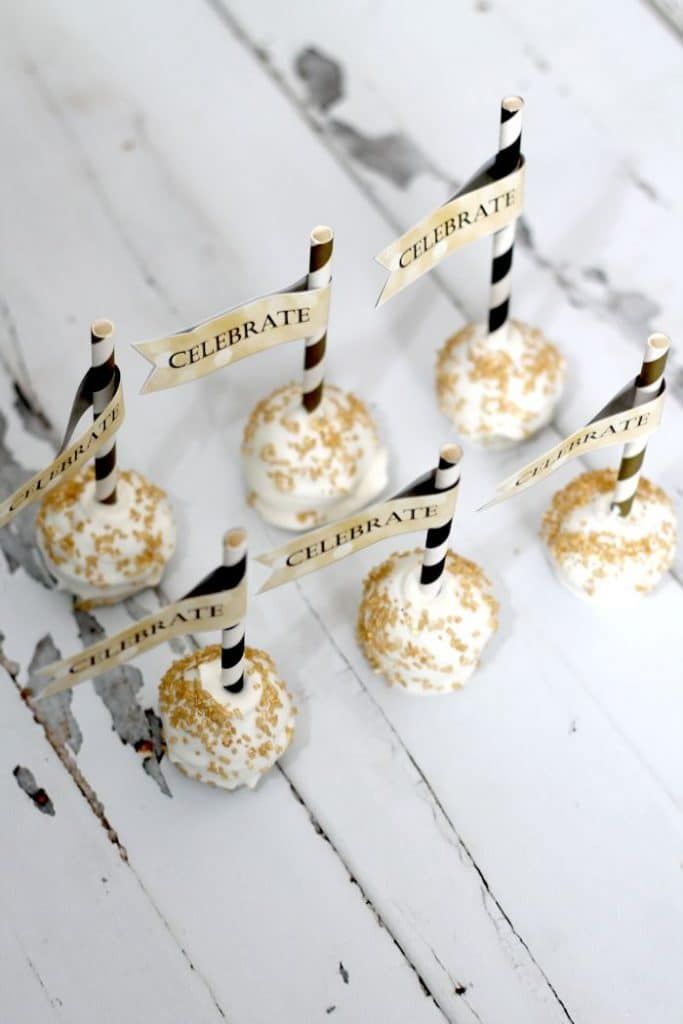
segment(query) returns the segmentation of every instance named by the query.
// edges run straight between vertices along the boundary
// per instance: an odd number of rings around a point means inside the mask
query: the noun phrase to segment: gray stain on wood
[[[72,710],[72,691],[68,690],[33,703],[34,715],[43,725],[53,745],[61,747],[68,745],[74,754],[78,753],[82,744],[82,733]],[[61,653],[54,643],[52,638],[48,633],[39,640],[28,668],[29,686],[34,694],[38,694],[47,685],[48,679],[36,674],[39,668],[61,659]]]
[[[144,771],[154,780],[165,795],[172,795],[162,772],[160,763],[165,751],[160,720],[152,708],[143,709],[136,696],[143,686],[143,679],[139,669],[131,665],[121,665],[96,677],[92,684],[95,691],[109,711],[112,721],[112,726],[123,743],[131,745],[141,756]],[[90,612],[74,609],[80,639],[85,647],[102,640],[105,635],[105,630]]]
[[[14,573],[19,566],[24,569],[28,575],[46,587],[52,588],[53,584],[40,559],[35,542],[35,521],[38,507],[32,506],[22,511],[8,524],[0,530],[0,548],[4,555],[10,572]],[[15,459],[6,442],[7,420],[4,414],[0,411],[0,493],[4,497],[16,490],[34,471],[23,466]]]
[[[57,695],[42,702],[33,702],[30,695],[45,685],[43,678],[35,676],[35,670],[43,664],[61,656],[48,635],[37,646],[29,667],[29,687],[20,691],[22,698],[31,711],[36,722],[43,726],[48,741],[101,824],[110,840],[116,847],[122,859],[127,861],[127,853],[116,832],[107,818],[103,805],[79,768],[75,758],[68,746],[80,748],[81,738],[80,730],[70,711],[71,693],[65,694],[67,701],[56,701]],[[17,678],[19,670],[0,650],[3,665],[18,686]],[[52,713],[50,708],[58,708]]]
[[[15,395],[14,406],[26,432],[39,439],[47,441],[56,449],[61,442],[48,418],[38,402],[30,393],[15,380],[13,386]]]
[[[311,102],[318,110],[324,112],[344,97],[343,71],[341,65],[314,47],[309,46],[301,51],[297,56],[294,64],[295,70],[300,79],[306,84]]]
[[[5,636],[4,633],[0,632],[0,667],[2,667],[16,684],[20,668],[19,664],[7,656],[4,649]]]
[[[51,799],[42,787],[39,787],[32,772],[28,768],[18,765],[13,769],[13,774],[19,786],[29,797],[41,813],[53,816],[55,815],[55,809]]]
[[[367,168],[390,180],[396,186],[403,189],[407,188],[418,175],[434,173],[425,153],[407,136],[398,132],[394,132],[376,136],[365,135],[347,122],[336,119],[330,119],[328,127],[336,142],[342,146],[350,157]]]
[[[365,134],[348,122],[337,118],[330,118],[326,124],[326,128],[335,141],[351,159],[384,177],[400,188],[407,188],[417,176],[423,173],[441,175],[434,170],[425,152],[407,136],[399,132],[392,132],[376,136]],[[306,87],[308,104],[322,115],[326,115],[332,107],[344,98],[344,76],[341,64],[314,47],[309,46],[300,51],[294,62],[295,71]]]

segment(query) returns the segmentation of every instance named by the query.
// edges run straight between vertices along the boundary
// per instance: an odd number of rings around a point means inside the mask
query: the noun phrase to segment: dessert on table
[[[511,222],[494,233],[488,320],[486,324],[469,324],[450,337],[437,355],[436,388],[439,407],[462,436],[491,449],[502,449],[525,440],[544,427],[550,420],[563,388],[565,373],[565,360],[554,344],[537,328],[509,317],[516,221]],[[514,173],[520,165],[523,100],[512,95],[502,101],[498,154],[489,172],[494,181]]]
[[[249,501],[269,523],[291,530],[305,530],[342,518],[370,503],[387,484],[387,452],[379,443],[377,429],[365,404],[354,395],[328,384],[316,408],[309,412],[303,404],[301,385],[293,384],[280,388],[257,405],[246,424],[242,448]]]
[[[286,686],[279,676],[272,658],[265,651],[245,646],[245,622],[241,621],[223,631],[222,643],[203,648],[173,662],[160,683],[160,710],[169,758],[180,770],[193,779],[229,790],[244,786],[253,789],[289,746],[293,736],[296,710]],[[225,535],[223,544],[224,588],[246,587],[247,542],[245,530],[235,529]]]
[[[242,450],[249,503],[271,524],[290,530],[307,530],[344,517],[370,503],[387,484],[387,452],[380,444],[376,425],[367,407],[356,395],[324,382],[324,367],[327,333],[325,328],[306,340],[303,382],[280,387],[256,405],[245,427]],[[312,231],[307,286],[311,289],[322,288],[330,284],[333,237],[331,229],[320,225]]]
[[[157,584],[175,548],[176,528],[166,493],[136,471],[119,471],[116,462],[116,441],[113,437],[97,453],[90,463],[53,487],[43,499],[37,519],[37,542],[47,567],[59,587],[73,594],[82,607],[116,603],[143,589]],[[114,394],[117,377],[111,321],[101,320],[92,324],[90,385],[95,420],[102,413]]]
[[[244,651],[244,688],[238,693],[226,692],[221,682],[221,647],[213,644],[173,663],[162,679],[160,687],[160,709],[169,757],[178,768],[191,778],[231,790],[243,785],[252,789],[286,750],[293,737],[295,712],[290,694],[278,675],[272,658],[264,651],[248,647]]]
[[[43,500],[37,519],[37,541],[47,567],[59,587],[74,595],[82,608],[118,602],[145,588],[157,585],[175,548],[176,531],[171,509],[164,492],[135,471],[119,471],[116,487],[116,501],[107,505],[97,500],[94,468],[91,464],[52,489]]]
[[[383,676],[390,685],[398,686],[413,694],[444,693],[460,689],[476,669],[485,646],[496,630],[498,606],[489,581],[479,566],[451,551],[447,553],[440,592],[434,597],[426,596],[420,586],[421,550],[396,552],[370,572],[364,582],[357,628],[359,642],[372,668]]]
[[[616,481],[616,471],[605,469],[583,473],[555,494],[543,520],[542,533],[551,562],[558,578],[572,593],[597,605],[621,607],[635,603],[657,585],[673,564],[676,548],[676,518],[671,500],[662,489],[641,475],[629,515],[622,516],[612,507]]]
[[[508,320],[503,335],[494,336],[482,325],[469,324],[447,340],[437,357],[436,386],[439,407],[463,436],[490,449],[502,449],[527,439],[549,423],[562,392],[565,374],[565,360],[557,348],[537,329],[516,320]]]
[[[676,518],[672,501],[663,490],[641,475],[648,438],[638,437],[625,445],[617,472],[607,469],[583,473],[554,495],[542,525],[542,533],[550,560],[560,581],[574,594],[595,604],[610,607],[623,607],[634,603],[654,589],[673,564],[677,540]],[[647,340],[643,361],[634,389],[635,411],[645,403],[663,394],[664,375],[670,342],[666,335],[654,333]]]
[[[394,553],[369,573],[364,582],[357,623],[358,641],[373,669],[382,675],[389,685],[401,687],[408,693],[420,695],[446,693],[462,688],[477,667],[486,644],[497,629],[498,604],[492,593],[491,584],[480,567],[448,549],[452,518],[443,526],[430,529],[427,533],[425,549]],[[435,482],[436,489],[442,491],[458,487],[461,451],[456,444],[442,447]]]

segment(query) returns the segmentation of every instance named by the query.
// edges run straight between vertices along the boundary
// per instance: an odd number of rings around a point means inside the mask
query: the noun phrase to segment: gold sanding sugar
[[[477,326],[471,323],[449,338],[438,353],[437,360],[436,378],[440,408],[448,415],[455,394],[471,383],[483,384],[486,392],[482,405],[482,418],[476,429],[481,434],[491,433],[492,429],[485,417],[503,414],[510,415],[523,422],[533,419],[535,415],[507,397],[514,381],[526,395],[531,393],[542,378],[544,395],[552,395],[557,387],[564,368],[564,358],[555,346],[545,338],[539,330],[512,320],[512,325],[519,330],[522,341],[522,353],[520,358],[513,358],[509,351],[487,345],[486,337],[475,339]],[[467,359],[466,363],[454,362],[455,349],[464,344],[468,345]]]
[[[564,526],[571,514],[586,506],[597,496],[614,492],[617,476],[616,469],[602,469],[583,473],[554,495],[542,522],[541,534],[554,558],[560,563],[570,557],[579,559],[585,565],[596,563],[594,576],[599,579],[604,572],[600,565],[618,566],[632,560],[651,561],[653,571],[663,571],[668,568],[675,539],[673,526],[665,524],[661,534],[652,533],[637,539],[621,536],[619,530],[622,519],[618,516],[606,518],[604,529],[587,532],[570,531]],[[645,503],[662,505],[672,510],[672,503],[664,491],[642,476],[638,484],[634,505]]]
[[[283,494],[289,493],[308,483],[324,480],[331,495],[344,496],[353,489],[360,462],[365,454],[361,439],[363,435],[377,439],[376,429],[365,404],[353,394],[328,385],[321,406],[308,416],[306,437],[301,438],[300,422],[289,415],[294,400],[301,397],[301,387],[287,384],[259,402],[252,412],[244,430],[242,449],[244,455],[261,459],[269,468],[268,475],[276,489]],[[254,444],[258,428],[277,422],[289,436],[278,448],[270,441],[255,451]]]
[[[103,559],[111,559],[123,579],[135,580],[164,564],[164,539],[160,531],[153,530],[156,508],[166,496],[162,489],[131,471],[119,471],[119,486],[129,487],[134,492],[129,519],[136,525],[126,532],[119,527],[104,523],[96,530],[80,502],[86,487],[94,483],[94,466],[91,464],[48,492],[42,502],[37,519],[37,525],[48,556],[56,567],[73,561],[74,577],[83,579],[94,587],[106,587],[110,581],[103,565]],[[82,561],[73,560],[78,556],[81,542],[90,536],[96,554],[82,555]],[[118,543],[123,540],[130,547],[131,537],[136,543],[125,557]],[[54,522],[61,515],[63,523]]]
[[[498,624],[498,603],[490,592],[490,584],[482,569],[471,561],[449,550],[444,571],[457,579],[460,604],[447,616],[437,615],[433,609],[424,606],[418,613],[409,602],[402,603],[387,592],[384,581],[395,572],[400,562],[412,557],[413,552],[395,553],[371,571],[364,580],[362,598],[357,623],[357,638],[371,666],[376,670],[382,669],[382,658],[390,658],[396,681],[401,685],[407,685],[404,672],[415,674],[423,670],[442,673],[446,676],[453,672],[453,664],[439,664],[431,652],[427,637],[432,634],[447,638],[455,660],[464,665],[472,663],[477,657],[468,655],[469,647],[459,634],[458,628],[462,622],[462,608],[474,611],[483,603],[489,610],[489,627],[495,632]],[[395,634],[395,627],[400,623],[410,629],[408,635],[400,641]],[[421,684],[425,690],[434,688],[425,678]],[[416,618],[414,625],[410,626],[411,616]]]
[[[220,661],[221,649],[219,645],[210,645],[173,663],[162,678],[159,691],[160,708],[167,716],[172,726],[199,740],[210,754],[215,754],[222,748],[231,748],[233,744],[244,745],[251,758],[266,749],[274,749],[270,746],[283,706],[282,695],[287,693],[285,685],[279,680],[273,660],[265,651],[249,647],[245,648],[245,674],[248,678],[248,684],[260,690],[259,700],[254,710],[255,735],[248,734],[235,728],[235,722],[244,720],[242,712],[238,707],[220,703],[200,685],[199,666],[205,662]]]

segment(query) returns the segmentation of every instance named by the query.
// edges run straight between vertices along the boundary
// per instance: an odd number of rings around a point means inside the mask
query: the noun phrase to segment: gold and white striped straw
[[[233,693],[240,693],[244,687],[245,623],[243,620],[222,631],[221,658],[221,684],[226,691]],[[225,590],[231,590],[241,585],[245,578],[247,567],[247,536],[245,530],[238,528],[227,532],[223,539],[223,566],[228,570]]]
[[[493,241],[488,321],[488,335],[491,340],[503,343],[507,342],[508,332],[513,259],[516,225],[516,220],[494,234]],[[497,180],[517,170],[521,154],[521,142],[524,102],[520,96],[509,96],[504,98],[501,104],[499,147],[492,173]]]
[[[648,439],[641,439],[625,445],[623,451],[618,473],[615,491],[611,508],[623,518],[629,515],[636,495]],[[652,399],[660,392],[663,381],[670,341],[666,334],[656,333],[649,336],[647,341],[641,370],[636,382],[635,403],[636,407]]]
[[[420,590],[430,600],[437,596],[441,589],[449,549],[452,524],[451,519],[441,527],[432,528],[427,531],[420,575]],[[461,447],[454,443],[442,445],[434,480],[435,491],[445,491],[458,487],[461,473],[460,464],[463,455]]]
[[[113,396],[115,381],[114,325],[108,320],[98,320],[91,325],[91,383],[94,420],[98,418]],[[105,504],[114,504],[117,498],[116,435],[100,448],[94,460],[95,474],[95,495],[98,502]]]
[[[304,376],[302,390],[303,405],[308,412],[313,412],[320,404],[323,393],[324,367],[327,333],[327,324],[318,334],[306,339],[305,348]],[[323,288],[331,282],[331,273],[334,235],[331,228],[324,226],[318,226],[311,231],[310,245],[309,268],[307,283],[308,289]]]

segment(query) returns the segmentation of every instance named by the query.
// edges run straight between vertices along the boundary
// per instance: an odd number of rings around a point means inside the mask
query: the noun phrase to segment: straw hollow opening
[[[657,352],[660,356],[670,348],[670,339],[664,333],[654,333],[648,337],[648,347],[652,350]]]
[[[332,241],[333,237],[333,232],[330,227],[323,225],[319,225],[314,228],[311,233],[311,243],[318,245],[326,244]]]
[[[225,533],[223,540],[223,546],[226,548],[236,549],[242,546],[246,543],[247,536],[245,530],[241,528],[235,528]]]
[[[521,110],[524,106],[524,100],[519,96],[507,96],[502,100],[502,104],[503,109],[510,113],[515,113]]]
[[[456,465],[462,457],[463,453],[459,445],[455,443],[450,443],[442,446],[440,450],[440,455],[443,460]]]
[[[114,331],[114,326],[112,322],[105,319],[101,319],[92,323],[91,328],[91,333],[93,337],[103,340],[111,336]]]

